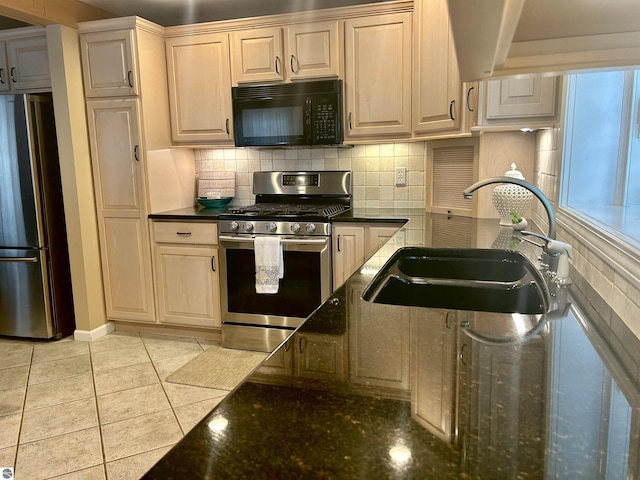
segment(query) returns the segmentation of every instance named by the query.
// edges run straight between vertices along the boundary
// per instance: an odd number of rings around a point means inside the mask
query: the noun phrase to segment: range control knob
[[[276,232],[277,228],[277,227],[276,223],[272,222],[268,222],[266,225],[266,230],[271,233]]]
[[[299,223],[293,223],[290,228],[293,233],[295,234],[300,232],[301,227]]]
[[[253,223],[247,222],[245,223],[244,224],[244,228],[245,232],[249,232],[253,231],[254,227]]]
[[[236,231],[239,229],[239,225],[237,221],[231,221],[229,225],[230,230],[232,231]]]
[[[306,224],[305,228],[306,232],[311,233],[315,232],[316,230],[316,225],[314,224],[308,223],[310,224]]]

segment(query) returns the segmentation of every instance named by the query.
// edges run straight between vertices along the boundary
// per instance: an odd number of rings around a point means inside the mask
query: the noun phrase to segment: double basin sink
[[[506,313],[543,314],[549,311],[551,302],[549,292],[543,277],[526,256],[519,252],[510,250],[407,247],[398,250],[385,264],[371,282],[363,294],[363,299],[369,302],[397,305]]]

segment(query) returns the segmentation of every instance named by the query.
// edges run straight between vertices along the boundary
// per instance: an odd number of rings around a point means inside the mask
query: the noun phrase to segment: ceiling
[[[117,16],[129,16],[136,15],[163,26],[170,26],[266,15],[322,9],[350,5],[381,2],[386,0],[81,0],[85,3],[112,13]]]

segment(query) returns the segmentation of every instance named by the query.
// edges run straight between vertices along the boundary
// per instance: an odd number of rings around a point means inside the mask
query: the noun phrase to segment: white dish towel
[[[255,275],[255,283],[256,293],[261,294],[273,294],[278,293],[279,285],[279,279],[283,278],[284,272],[283,252],[279,236],[267,236],[265,237],[255,237],[254,242],[255,262],[256,266]]]

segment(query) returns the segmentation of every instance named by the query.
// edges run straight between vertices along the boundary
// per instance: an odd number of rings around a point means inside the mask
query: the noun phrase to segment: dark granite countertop
[[[205,208],[201,206],[193,206],[172,210],[153,213],[149,214],[148,218],[156,220],[187,220],[210,221],[217,221],[220,214],[227,212],[227,208]]]
[[[501,314],[374,304],[361,300],[361,293],[394,250],[405,245],[514,248],[535,259],[539,249],[491,221],[413,213],[408,224],[322,305],[271,357],[227,397],[150,470],[144,478],[234,478],[268,479],[279,478],[385,478],[442,479],[637,478],[640,465],[640,397],[628,363],[610,347],[615,344],[615,321],[587,282],[572,270],[572,286],[553,290],[557,309],[549,315]],[[285,357],[290,368],[275,369]]]

